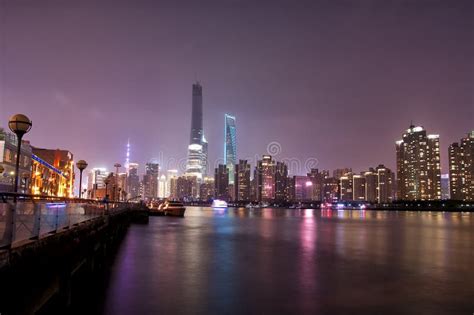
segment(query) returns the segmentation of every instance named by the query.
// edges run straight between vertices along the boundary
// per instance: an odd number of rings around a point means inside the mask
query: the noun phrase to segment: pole
[[[80,169],[80,175],[79,190],[79,197],[81,200],[82,196],[82,175],[83,171],[84,170]]]
[[[15,173],[14,192],[17,193],[18,191],[19,172],[19,167],[21,151],[22,134],[17,134],[17,141],[18,139],[17,148],[17,157],[16,162]]]

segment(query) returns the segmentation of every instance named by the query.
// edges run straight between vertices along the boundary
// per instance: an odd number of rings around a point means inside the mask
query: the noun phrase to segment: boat
[[[215,200],[214,199],[211,207],[214,208],[227,208],[228,206],[227,202],[222,200],[216,199]]]
[[[182,203],[175,201],[169,201],[167,200],[159,205],[157,208],[152,208],[150,212],[151,215],[159,215],[157,216],[163,215],[167,216],[184,217],[185,211],[186,209]]]

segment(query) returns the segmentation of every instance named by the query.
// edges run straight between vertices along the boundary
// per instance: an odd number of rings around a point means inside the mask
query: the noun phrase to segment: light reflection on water
[[[464,213],[398,212],[357,210],[349,211],[298,209],[188,208],[185,218],[151,217],[149,225],[132,225],[123,243],[113,268],[104,308],[106,314],[224,314],[260,313],[273,314],[317,313],[344,314],[379,314],[422,313],[439,314],[472,313],[474,309],[474,277],[471,269],[474,264],[474,215]]]

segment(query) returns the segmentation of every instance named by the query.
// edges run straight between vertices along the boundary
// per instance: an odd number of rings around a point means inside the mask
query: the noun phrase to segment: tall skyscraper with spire
[[[229,177],[229,184],[234,184],[235,169],[235,165],[237,162],[237,157],[236,128],[235,117],[227,114],[225,114],[225,132],[224,155],[224,163],[228,169]]]
[[[207,166],[207,142],[204,136],[203,127],[203,106],[202,87],[198,81],[192,87],[192,111],[191,124],[190,143],[188,147],[188,158],[186,168],[186,176],[193,176],[197,177],[198,181],[201,181],[205,175]]]
[[[125,164],[124,166],[127,172],[128,173],[130,161],[130,141],[128,138],[126,152],[126,157]]]

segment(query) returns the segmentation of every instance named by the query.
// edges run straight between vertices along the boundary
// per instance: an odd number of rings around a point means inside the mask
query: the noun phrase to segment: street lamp
[[[31,120],[26,116],[22,114],[17,114],[10,117],[8,125],[11,131],[16,134],[17,138],[17,157],[16,162],[15,173],[14,192],[16,193],[18,192],[19,170],[20,159],[21,151],[21,147],[22,139],[25,134],[31,130],[32,124]]]
[[[88,166],[87,162],[83,160],[79,160],[76,164],[76,167],[79,169],[80,173],[79,191],[79,198],[82,198],[82,174],[84,169]]]
[[[114,198],[115,200],[119,199],[116,194],[116,188],[118,191],[117,187],[118,189],[118,175],[119,169],[122,165],[119,163],[115,163],[114,166],[116,169],[115,181],[114,192]]]

